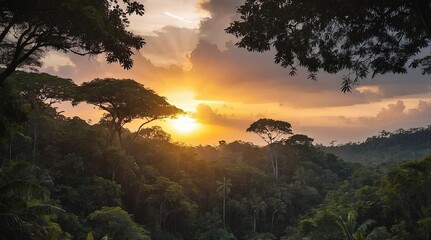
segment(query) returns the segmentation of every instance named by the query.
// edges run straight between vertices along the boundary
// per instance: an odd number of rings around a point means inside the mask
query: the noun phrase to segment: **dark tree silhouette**
[[[33,130],[33,135],[32,139],[33,145],[32,162],[34,163],[36,154],[38,135],[38,127],[43,114],[47,109],[51,108],[53,104],[62,102],[63,101],[72,101],[77,85],[70,79],[61,78],[44,73],[40,74],[36,73],[29,73],[17,71],[10,77],[15,83],[20,94],[26,101],[30,105],[31,111],[28,116]]]
[[[250,127],[245,130],[248,132],[253,132],[257,134],[268,144],[271,154],[272,166],[274,175],[278,180],[278,158],[276,152],[274,148],[274,144],[278,141],[284,136],[292,133],[291,124],[287,122],[276,120],[263,118],[251,124]]]
[[[237,9],[241,19],[233,22],[225,31],[241,38],[237,45],[250,51],[266,52],[272,48],[276,49],[275,62],[291,69],[291,75],[295,75],[298,66],[305,67],[310,73],[309,78],[316,79],[316,73],[322,70],[329,73],[336,73],[347,70],[348,72],[343,78],[341,89],[344,92],[350,92],[353,86],[370,74],[374,77],[376,74],[395,73],[406,73],[408,67],[421,68],[423,74],[431,74],[431,56],[426,48],[431,45],[431,3],[426,0],[384,0],[380,1],[362,0],[339,1],[335,0],[317,0],[313,1],[295,0],[248,0]]]
[[[181,113],[183,111],[168,103],[165,98],[158,95],[153,91],[144,87],[144,86],[131,79],[115,79],[109,78],[107,79],[97,79],[84,83],[78,89],[78,94],[74,102],[75,105],[82,101],[95,105],[109,113],[105,117],[110,124],[110,134],[108,142],[111,146],[114,137],[114,133],[117,133],[121,146],[123,146],[122,136],[121,132],[124,124],[128,123],[135,119],[142,118],[146,121],[141,125],[136,134],[138,134],[141,128],[146,124],[155,120],[172,116]]]
[[[133,64],[131,57],[133,48],[140,49],[144,44],[143,38],[135,35],[126,29],[129,24],[128,16],[135,14],[144,15],[144,6],[137,1],[123,0],[121,4],[116,0],[87,1],[53,0],[0,0],[0,64],[7,66],[0,74],[0,88],[8,77],[18,67],[26,66],[37,67],[41,65],[40,59],[48,49],[53,49],[83,55],[94,55],[105,53],[107,62],[111,63],[118,62],[123,67],[127,69],[131,68]]]

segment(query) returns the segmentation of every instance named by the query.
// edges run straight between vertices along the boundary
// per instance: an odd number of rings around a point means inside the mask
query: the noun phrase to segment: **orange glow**
[[[171,123],[174,129],[180,132],[184,133],[188,133],[192,132],[196,130],[198,125],[197,124],[197,120],[188,116],[179,116],[178,118],[174,119],[171,120]]]

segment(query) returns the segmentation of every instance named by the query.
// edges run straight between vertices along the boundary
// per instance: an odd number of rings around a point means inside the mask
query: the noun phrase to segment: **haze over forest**
[[[427,0],[340,1],[336,0],[156,0],[0,0],[0,240],[124,240],[388,240],[431,239],[431,2]]]

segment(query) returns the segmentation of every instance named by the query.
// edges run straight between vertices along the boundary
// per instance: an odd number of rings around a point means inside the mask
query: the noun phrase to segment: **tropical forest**
[[[369,1],[273,0],[147,0],[0,0],[0,240],[332,240],[431,240],[431,78],[431,4],[426,0]]]

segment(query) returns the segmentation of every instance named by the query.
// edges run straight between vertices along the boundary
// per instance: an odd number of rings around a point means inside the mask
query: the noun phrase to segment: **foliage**
[[[288,134],[292,134],[291,125],[290,123],[282,121],[263,118],[262,118],[251,124],[249,128],[247,128],[246,132],[253,132],[257,134],[269,145],[279,140],[283,136]]]
[[[121,4],[115,0],[89,1],[60,0],[56,1],[44,0],[2,0],[0,6],[0,62],[7,67],[0,74],[0,87],[4,84],[7,77],[14,72],[16,68],[24,66],[37,67],[41,66],[40,59],[48,49],[53,49],[83,55],[94,55],[105,53],[107,62],[111,63],[118,62],[123,67],[127,69],[131,68],[133,64],[131,57],[133,53],[131,49],[140,49],[144,44],[143,38],[134,34],[127,30],[129,23],[128,16],[133,14],[144,15],[144,6],[137,1],[123,0]]]
[[[151,90],[146,88],[142,85],[131,79],[115,79],[110,78],[106,79],[96,79],[92,81],[84,83],[79,88],[77,97],[74,101],[74,105],[81,101],[96,105],[109,113],[104,118],[109,122],[111,133],[108,142],[111,146],[115,132],[118,134],[121,146],[123,146],[122,137],[122,127],[133,120],[142,117],[145,121],[138,130],[137,134],[143,125],[159,119],[169,117],[181,113],[183,111],[168,103],[164,97],[161,97]]]
[[[406,73],[408,67],[421,68],[424,74],[431,74],[431,55],[418,53],[430,46],[431,36],[431,20],[430,16],[431,8],[428,2],[423,0],[413,1],[408,0],[362,1],[311,1],[295,0],[291,1],[281,0],[248,0],[237,9],[241,19],[233,22],[225,31],[241,38],[237,45],[248,50],[262,52],[275,48],[275,62],[289,68],[292,76],[296,74],[298,66],[306,68],[310,73],[309,78],[316,79],[316,73],[321,70],[330,73],[349,71],[344,77],[341,89],[344,92],[350,92],[353,86],[359,83],[359,80],[371,75],[390,73]]]
[[[242,141],[226,142],[221,140],[218,146],[188,146],[171,141],[168,135],[159,127],[152,127],[138,132],[137,139],[123,148],[114,143],[109,147],[104,137],[110,133],[104,122],[92,125],[77,117],[66,118],[49,106],[42,113],[32,112],[38,119],[38,147],[34,164],[24,163],[19,159],[31,159],[33,155],[33,142],[29,140],[33,132],[33,121],[26,122],[4,141],[0,142],[0,191],[0,220],[2,224],[0,239],[84,239],[92,235],[96,239],[164,239],[344,239],[342,228],[343,224],[351,230],[346,236],[369,239],[429,239],[431,208],[429,188],[431,173],[430,158],[398,164],[386,164],[368,168],[345,162],[333,154],[326,153],[312,144],[312,139],[304,135],[297,134],[263,147]],[[374,143],[382,143],[396,137],[401,144],[426,136],[426,129],[413,131],[414,137],[405,131],[370,140]],[[267,157],[269,146],[274,147],[278,162],[279,178],[275,179]],[[136,133],[131,133],[122,128],[125,139],[132,139]],[[38,95],[34,95],[30,101],[38,101]],[[399,134],[410,139],[398,138]],[[291,127],[284,124],[289,133]]]
[[[149,240],[148,232],[142,227],[135,223],[132,218],[127,212],[122,209],[118,207],[103,207],[103,208],[92,213],[88,216],[88,220],[94,231],[95,238],[99,239],[106,235],[110,239],[119,239],[142,240]]]
[[[431,154],[431,126],[424,128],[411,128],[406,130],[401,129],[391,132],[382,130],[379,135],[367,138],[364,142],[356,143],[351,142],[334,146],[322,146],[321,149],[326,152],[334,154],[346,160],[346,161],[357,162],[366,165],[375,166],[387,162],[399,162],[411,159],[416,159]]]
[[[52,221],[52,216],[63,210],[51,204],[46,189],[42,186],[34,179],[32,179],[32,174],[36,171],[40,171],[26,162],[16,162],[0,168],[0,189],[1,193],[0,200],[0,220],[2,227],[0,230],[0,239],[5,239],[6,236],[10,236],[6,239],[39,239],[47,238],[52,239],[60,239],[62,235],[65,239],[66,235],[56,223]]]
[[[66,79],[54,76],[44,73],[28,73],[20,71],[17,71],[8,78],[15,84],[22,97],[31,105],[31,109],[39,113],[48,107],[51,107],[54,103],[58,103],[64,101],[69,101],[73,100],[76,88],[75,83],[70,79]]]
[[[277,180],[279,175],[278,164],[278,159],[276,151],[274,144],[281,139],[284,135],[292,134],[291,125],[290,123],[278,120],[262,118],[251,124],[249,128],[246,129],[247,132],[254,132],[260,137],[267,143],[270,150],[271,156],[272,166],[274,175]]]

